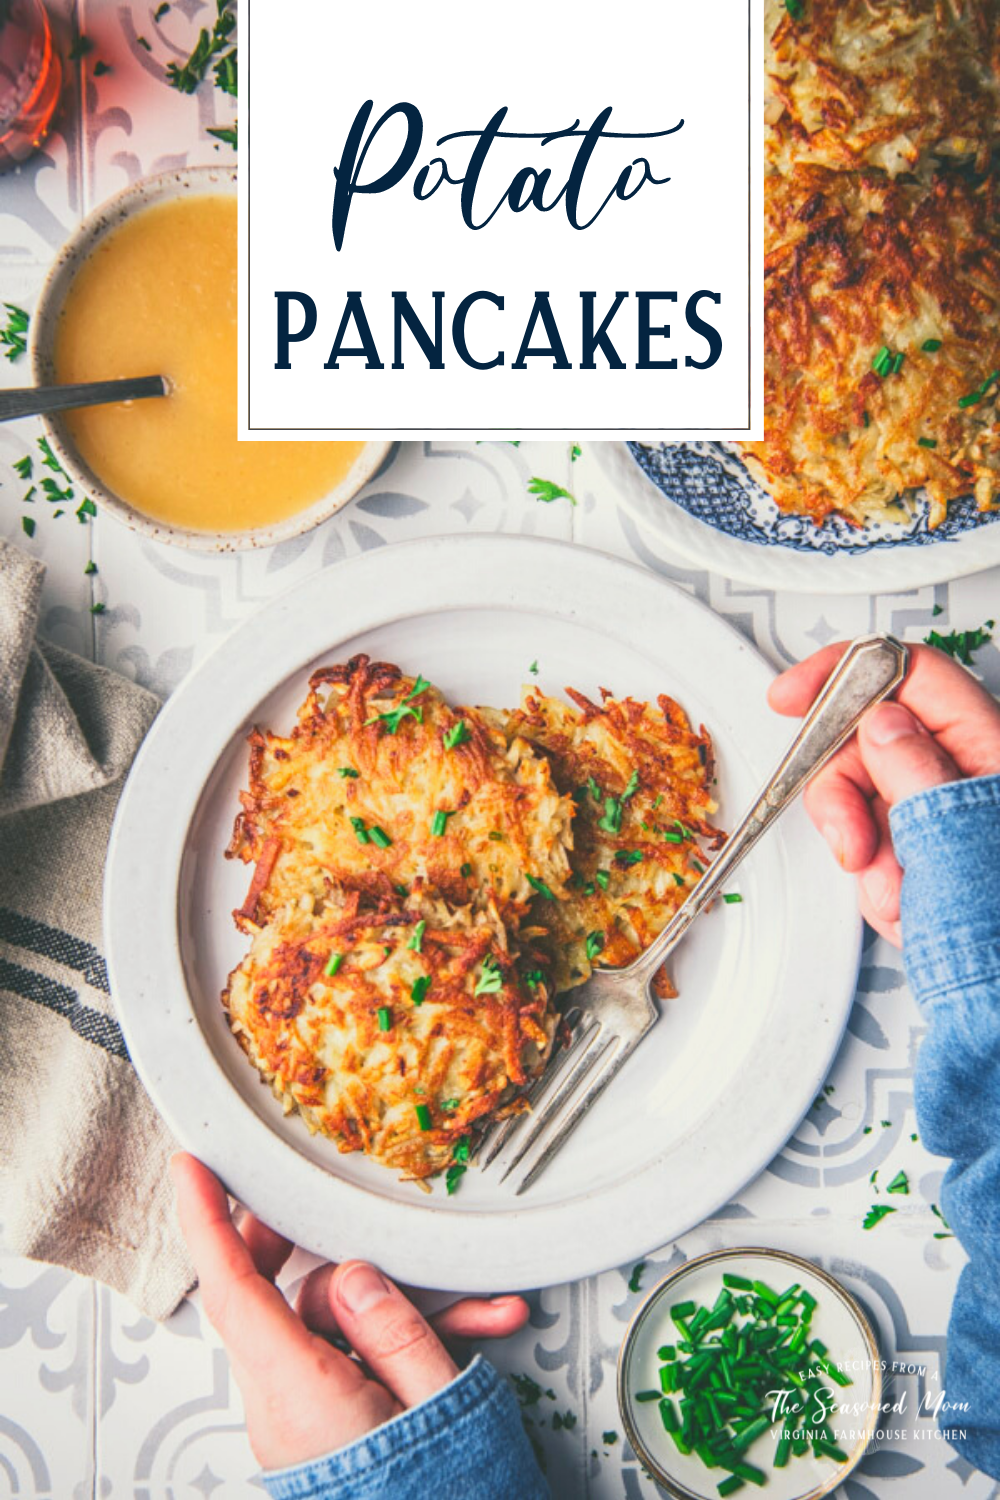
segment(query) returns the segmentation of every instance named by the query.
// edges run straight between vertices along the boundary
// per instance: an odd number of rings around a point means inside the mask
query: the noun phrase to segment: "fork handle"
[[[755,844],[811,778],[851,736],[865,712],[888,696],[905,678],[908,662],[908,649],[893,637],[873,635],[856,639],[839,662],[810,709],[781,762],[725,845],[653,944],[630,967],[629,973],[653,974]]]

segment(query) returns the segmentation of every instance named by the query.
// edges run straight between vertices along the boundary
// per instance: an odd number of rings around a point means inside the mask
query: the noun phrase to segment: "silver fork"
[[[651,946],[625,970],[597,970],[573,996],[579,1019],[568,1047],[557,1055],[527,1096],[532,1109],[498,1125],[484,1139],[477,1156],[483,1170],[510,1146],[500,1181],[516,1170],[540,1140],[543,1146],[516,1187],[519,1195],[535,1181],[657,1020],[659,1012],[650,983],[665,959],[752,848],[806,784],[853,733],[864,713],[891,693],[905,678],[908,660],[907,648],[890,636],[869,636],[855,640],[825,684],[778,766],[716,858]]]

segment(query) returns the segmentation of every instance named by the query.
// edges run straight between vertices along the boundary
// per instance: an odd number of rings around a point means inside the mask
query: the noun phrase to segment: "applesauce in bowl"
[[[374,473],[390,448],[388,443],[237,441],[237,209],[234,169],[189,168],[134,184],[84,221],[51,270],[34,321],[33,370],[37,383],[67,383],[151,374],[164,374],[171,389],[166,397],[80,409],[46,418],[49,439],[68,473],[100,504],[146,534],[196,549],[225,550],[273,544],[310,528],[345,504]]]

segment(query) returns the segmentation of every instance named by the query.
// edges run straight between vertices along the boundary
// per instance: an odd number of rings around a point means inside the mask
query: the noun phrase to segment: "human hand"
[[[275,1469],[316,1458],[352,1441],[439,1390],[455,1377],[459,1369],[441,1338],[505,1337],[520,1328],[528,1318],[528,1306],[520,1296],[461,1300],[427,1322],[397,1287],[365,1261],[320,1266],[305,1278],[294,1311],[273,1281],[295,1247],[249,1214],[235,1227],[226,1192],[214,1174],[193,1156],[179,1152],[171,1161],[181,1227],[199,1275],[205,1313],[225,1344],[245,1405],[248,1434],[255,1456],[265,1469]],[[364,1365],[333,1347],[326,1336],[342,1335]]]
[[[880,704],[864,716],[856,735],[809,784],[804,795],[805,807],[843,868],[858,875],[861,912],[872,927],[897,946],[901,946],[899,903],[902,873],[893,851],[888,822],[888,810],[903,798],[941,783],[1000,772],[1000,707],[964,668],[936,648],[910,645],[910,668],[893,701]],[[768,692],[769,705],[781,714],[803,716],[847,647],[847,642],[828,646],[776,678]]]

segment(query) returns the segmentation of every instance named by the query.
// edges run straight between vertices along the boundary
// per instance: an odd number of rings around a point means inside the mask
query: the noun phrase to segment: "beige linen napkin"
[[[101,946],[102,880],[109,833],[123,778],[159,706],[154,696],[116,675],[34,638],[44,567],[0,540],[0,1240],[8,1250],[97,1278],[123,1293],[152,1318],[168,1316],[195,1279],[176,1224],[167,1165],[174,1144],[131,1067],[111,1001]]]

